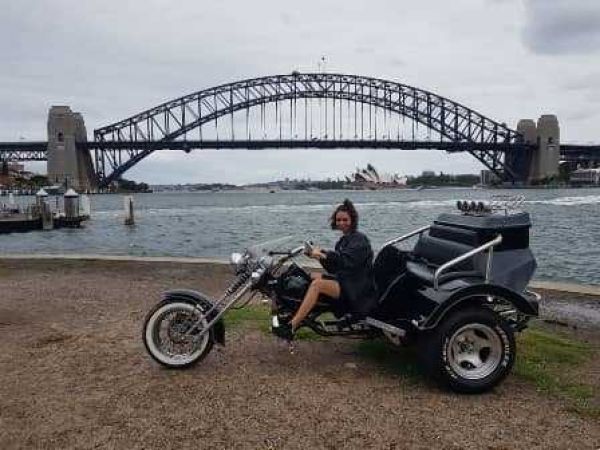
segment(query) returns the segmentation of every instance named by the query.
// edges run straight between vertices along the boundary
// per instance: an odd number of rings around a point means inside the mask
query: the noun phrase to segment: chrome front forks
[[[201,311],[201,316],[186,333],[186,336],[191,335],[202,323],[205,318],[210,318],[206,326],[198,333],[194,334],[195,338],[200,338],[208,332],[221,318],[225,313],[231,307],[251,289],[252,285],[251,281],[249,281],[249,276],[239,276],[226,291],[223,296],[208,309],[208,311]]]

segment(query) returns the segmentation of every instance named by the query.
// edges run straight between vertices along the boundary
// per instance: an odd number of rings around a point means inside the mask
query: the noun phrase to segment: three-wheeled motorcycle
[[[385,337],[396,345],[416,345],[418,358],[426,373],[454,391],[465,393],[479,393],[491,389],[504,379],[511,370],[516,356],[515,333],[526,329],[529,319],[537,315],[540,296],[526,288],[537,265],[529,246],[530,217],[528,213],[472,202],[458,202],[459,212],[440,214],[432,224],[395,238],[384,244],[375,259],[373,275],[377,293],[377,302],[368,314],[357,315],[339,309],[339,304],[322,297],[302,324],[322,336]],[[223,316],[230,308],[244,306],[257,292],[270,301],[273,327],[291,318],[299,306],[311,280],[309,272],[292,260],[310,250],[311,243],[284,250],[260,247],[233,254],[231,260],[236,276],[220,298],[214,299],[197,291],[181,289],[167,291],[146,317],[143,329],[143,341],[151,357],[159,363],[170,368],[185,368],[201,361],[211,350],[215,343],[223,345],[225,340]],[[412,241],[416,241],[411,249],[399,249]]]

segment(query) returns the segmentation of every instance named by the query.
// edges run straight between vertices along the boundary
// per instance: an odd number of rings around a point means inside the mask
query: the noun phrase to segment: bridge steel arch
[[[406,117],[439,133],[441,138],[458,143],[474,143],[473,147],[466,146],[468,152],[496,174],[507,180],[517,180],[516,169],[510,166],[502,151],[498,151],[498,144],[515,145],[522,141],[520,134],[501,123],[495,121],[461,104],[428,91],[392,81],[362,76],[328,73],[294,73],[286,75],[278,75],[242,80],[202,90],[167,102],[118,122],[95,130],[94,139],[102,149],[96,149],[95,159],[97,176],[102,185],[107,185],[154,151],[143,143],[159,141],[175,141],[200,126],[238,111],[269,103],[287,100],[310,98],[337,99],[372,105]],[[123,149],[124,143],[130,143],[129,148]],[[111,142],[115,144],[114,149],[110,147]]]

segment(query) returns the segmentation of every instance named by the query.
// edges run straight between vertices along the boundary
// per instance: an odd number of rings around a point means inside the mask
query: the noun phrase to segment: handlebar
[[[298,255],[305,250],[305,246],[303,245],[304,246],[299,246],[291,250],[287,251],[269,251],[268,254],[270,256],[280,255],[290,258],[288,257],[293,257]]]
[[[280,255],[284,257],[280,259],[279,263],[283,263],[289,259],[297,256],[303,253],[307,255],[312,251],[312,242],[307,241],[302,245],[287,251],[269,251],[268,254],[269,256],[273,256]]]
[[[290,251],[290,256],[296,256],[303,252],[305,250],[305,246],[303,245],[301,246],[299,246]]]

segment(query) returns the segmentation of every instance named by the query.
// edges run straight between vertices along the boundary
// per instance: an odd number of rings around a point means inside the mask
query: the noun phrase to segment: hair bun
[[[332,229],[337,229],[336,218],[337,213],[342,211],[346,213],[350,216],[351,222],[351,230],[356,231],[358,224],[358,214],[352,202],[347,198],[335,209],[335,210],[330,218],[330,224]]]

